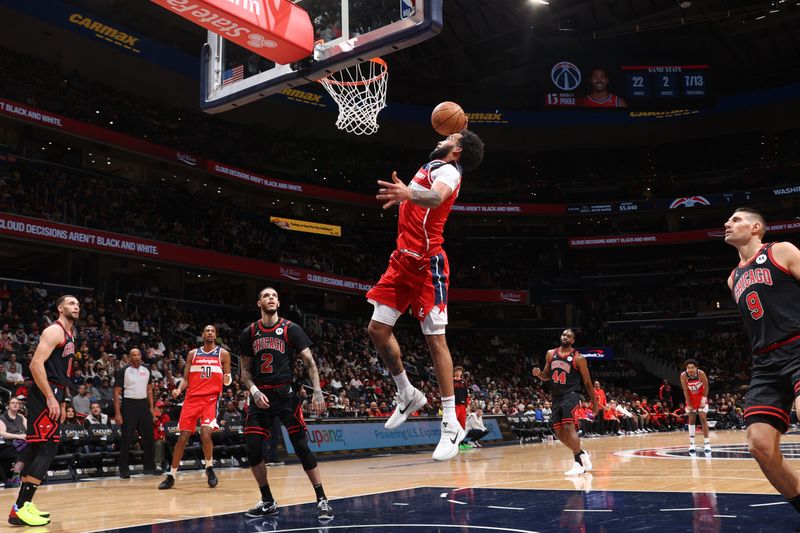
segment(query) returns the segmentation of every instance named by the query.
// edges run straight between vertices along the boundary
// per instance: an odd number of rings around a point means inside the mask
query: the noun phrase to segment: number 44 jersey
[[[309,347],[313,344],[301,327],[288,320],[280,318],[274,325],[267,327],[260,320],[253,323],[242,331],[240,338],[240,356],[252,358],[250,370],[254,383],[258,386],[277,386],[291,383],[293,379],[292,365],[295,354]]]
[[[772,350],[782,343],[797,339],[800,334],[800,284],[786,269],[775,262],[771,249],[774,243],[767,243],[759,250],[750,261],[738,265],[732,272],[732,289],[733,297],[741,312],[754,354]]]
[[[571,393],[579,393],[581,389],[582,378],[579,371],[575,365],[575,358],[579,353],[573,349],[567,354],[559,354],[559,348],[554,349],[550,364],[551,376],[551,392],[554,397],[559,397]]]

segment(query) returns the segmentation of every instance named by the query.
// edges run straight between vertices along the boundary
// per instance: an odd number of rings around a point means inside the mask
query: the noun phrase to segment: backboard
[[[271,61],[224,39],[212,32],[208,32],[208,41],[202,52],[201,65],[201,108],[208,113],[223,112],[292,87],[318,80],[324,76],[378,56],[382,56],[419,43],[438,34],[442,27],[442,0],[291,0],[297,5],[307,11],[314,27],[316,45],[313,57],[293,64],[282,65]]]

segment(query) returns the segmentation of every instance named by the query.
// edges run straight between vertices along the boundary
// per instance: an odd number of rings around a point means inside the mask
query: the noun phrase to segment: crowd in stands
[[[318,140],[263,126],[234,124],[191,110],[173,108],[91,81],[50,62],[0,48],[0,70],[7,74],[0,79],[0,95],[44,109],[195,154],[283,178],[361,192],[362,185],[397,170],[400,175],[412,175],[426,155],[402,146],[368,145],[370,157],[352,157],[352,146],[343,141]],[[795,160],[800,152],[800,136],[796,130],[779,133],[755,133],[730,135],[701,143],[690,141],[634,149],[627,147],[586,150],[576,158],[575,149],[524,153],[489,149],[482,167],[475,171],[462,191],[463,201],[508,202],[510,193],[516,202],[571,202],[648,199],[732,190],[738,187],[766,187],[789,182],[797,174],[783,162]]]
[[[254,317],[236,313],[223,317],[197,307],[190,311],[172,302],[155,299],[108,299],[97,293],[81,292],[81,317],[76,324],[78,344],[67,417],[76,424],[107,422],[113,419],[112,399],[115,373],[128,362],[130,350],[138,347],[154,378],[156,403],[154,417],[155,432],[163,432],[163,424],[179,417],[180,403],[169,394],[182,381],[186,353],[199,343],[199,334],[206,323],[216,324],[220,344],[234,346],[239,331]],[[550,394],[529,373],[551,340],[546,333],[468,331],[453,329],[448,335],[454,360],[466,368],[472,410],[481,409],[485,414],[521,417],[546,425],[551,417]],[[321,382],[329,406],[325,417],[387,417],[393,408],[394,384],[369,341],[363,322],[320,319],[313,337]],[[650,336],[634,345],[631,337],[617,336],[612,342],[676,362],[688,357],[698,357],[711,382],[711,405],[730,427],[740,427],[742,391],[729,385],[746,377],[742,372],[748,360],[744,344],[734,355],[731,351],[742,340],[739,335],[721,330],[689,337],[685,335]],[[32,385],[28,367],[42,330],[56,318],[53,304],[57,294],[40,286],[0,284],[0,386],[9,392],[9,397],[24,398]],[[581,428],[586,436],[668,430],[681,427],[685,419],[680,391],[653,391],[649,396],[607,383],[604,389],[599,382],[595,384],[602,410],[596,418],[589,404],[584,401],[579,414]],[[424,342],[417,328],[398,328],[397,334],[411,379],[426,395],[429,403],[418,416],[438,415],[441,411],[435,375]],[[218,417],[223,426],[242,419],[248,405],[248,393],[237,381],[225,388]],[[309,418],[310,414],[310,386],[299,358],[295,363],[296,382]]]
[[[348,228],[332,247],[330,237],[297,232],[290,233],[267,221],[263,214],[219,203],[204,195],[189,196],[134,185],[130,182],[49,164],[18,161],[14,166],[0,170],[0,210],[46,219],[225,253],[311,269],[375,282],[385,268],[394,245],[394,222],[387,224],[386,231],[376,231],[363,224]],[[464,240],[447,243],[454,270],[454,282],[464,288],[495,288],[526,289],[529,264],[505,261],[501,257],[518,254],[520,246],[513,243],[500,243],[508,253],[474,254],[474,242]]]

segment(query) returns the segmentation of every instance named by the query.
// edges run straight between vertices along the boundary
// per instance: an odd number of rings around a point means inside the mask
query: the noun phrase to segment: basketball
[[[431,121],[433,127],[439,134],[447,136],[460,131],[466,126],[467,120],[466,115],[461,107],[455,103],[448,100],[437,105],[432,112]]]

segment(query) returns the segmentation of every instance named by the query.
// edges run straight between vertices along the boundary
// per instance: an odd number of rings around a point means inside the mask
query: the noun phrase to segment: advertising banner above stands
[[[724,236],[724,229],[720,226],[719,228],[662,233],[652,233],[604,236],[593,236],[570,238],[569,243],[570,248],[600,248],[651,245],[678,244],[697,241],[714,240],[721,240]],[[800,231],[800,221],[794,220],[767,224],[767,233],[780,233]]]
[[[0,0],[0,5],[13,9],[32,17],[37,18],[47,23],[81,35],[120,51],[172,70],[196,80],[199,70],[197,57],[185,53],[139,32],[133,31],[118,23],[59,0],[39,0],[32,2],[13,0]]]
[[[80,137],[170,162],[177,163],[224,178],[233,180],[270,191],[301,195],[305,197],[377,208],[381,204],[370,194],[364,194],[268,177],[228,164],[206,159],[196,155],[45,111],[26,104],[0,98],[0,115],[69,133]],[[567,214],[600,214],[638,212],[650,210],[662,210],[706,206],[720,206],[744,203],[748,201],[800,195],[800,185],[789,185],[775,188],[719,193],[662,199],[588,204],[530,204],[526,203],[490,204],[461,203],[453,206],[453,213],[461,215],[536,216],[559,216]]]
[[[43,241],[83,250],[92,249],[116,255],[132,256],[155,261],[214,271],[220,271],[282,281],[343,292],[363,294],[373,286],[370,282],[323,272],[201,249],[194,248],[136,237],[0,212],[0,234],[31,241]],[[451,301],[467,301],[523,305],[527,303],[527,291],[509,290],[455,289],[451,291]]]

